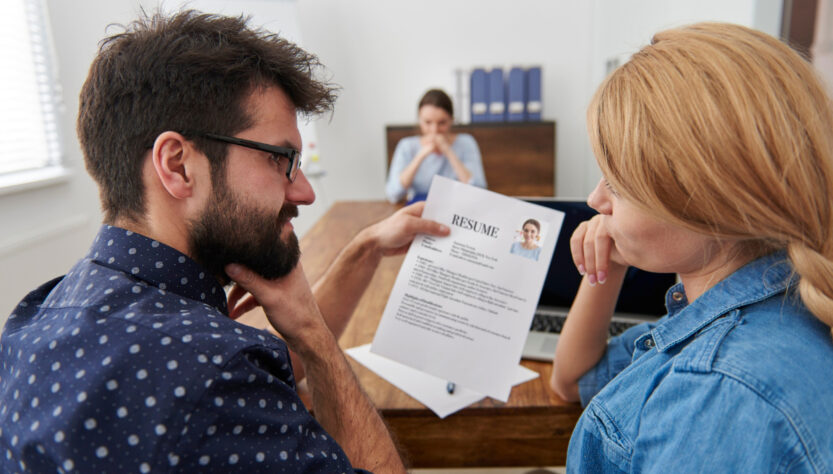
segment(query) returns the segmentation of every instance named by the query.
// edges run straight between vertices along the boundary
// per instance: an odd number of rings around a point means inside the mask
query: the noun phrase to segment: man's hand
[[[291,349],[296,352],[304,363],[315,416],[323,428],[339,443],[353,464],[382,472],[404,473],[405,469],[386,427],[370,401],[360,388],[356,379],[337,343],[322,317],[300,263],[287,276],[274,280],[266,280],[246,268],[236,264],[228,265],[225,270],[241,289],[240,292],[248,291],[263,308],[270,323],[284,338]],[[296,380],[304,376],[292,356]]]
[[[322,330],[329,332],[322,317],[300,262],[287,276],[274,280],[266,280],[245,267],[235,264],[227,265],[226,271],[236,284],[229,296],[230,316],[235,318],[258,305],[262,307],[272,327],[281,334],[291,348],[300,352],[308,345],[306,338]],[[240,300],[248,291],[252,296]]]
[[[420,233],[438,236],[447,236],[451,230],[446,226],[437,222],[420,218],[426,202],[418,202],[401,209],[389,217],[363,230],[360,236],[370,240],[376,249],[384,256],[400,254],[405,252],[416,235]]]

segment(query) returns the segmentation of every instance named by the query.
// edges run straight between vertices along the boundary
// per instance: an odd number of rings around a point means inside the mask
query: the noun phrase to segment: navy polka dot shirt
[[[50,281],[28,295],[9,318],[0,341],[0,472],[139,472],[355,472],[340,447],[311,416],[297,396],[286,344],[272,335],[228,319],[225,292],[195,261],[165,245],[117,227],[103,226],[87,257],[78,262],[65,277]]]

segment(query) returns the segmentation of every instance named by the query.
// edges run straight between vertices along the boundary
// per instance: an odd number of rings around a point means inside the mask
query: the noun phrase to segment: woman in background
[[[450,134],[453,118],[453,105],[448,95],[440,89],[432,89],[425,93],[418,105],[418,117],[421,135],[402,139],[397,145],[390,166],[386,189],[387,198],[391,202],[399,202],[407,197],[409,202],[424,200],[434,175],[440,175],[485,188],[486,183],[479,150],[476,142],[470,134]]]
[[[537,261],[540,254],[541,249],[538,244],[540,236],[540,223],[535,219],[530,218],[525,221],[522,226],[522,242],[513,242],[510,249],[510,253],[519,255]]]
[[[584,278],[557,345],[551,387],[566,400],[580,400],[586,407],[572,435],[567,458],[568,472],[833,472],[833,340],[830,327],[833,322],[833,118],[830,100],[810,65],[786,45],[758,31],[728,24],[699,24],[658,33],[652,42],[602,83],[588,109],[588,131],[603,178],[587,200],[600,214],[578,227],[571,241],[574,260]],[[666,294],[667,317],[635,327],[608,341],[607,329],[628,264],[654,272],[678,272],[681,281]]]

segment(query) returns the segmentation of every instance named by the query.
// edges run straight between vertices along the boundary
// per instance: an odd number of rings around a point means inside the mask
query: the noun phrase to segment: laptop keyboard
[[[553,333],[560,333],[566,319],[566,315],[562,314],[552,314],[536,312],[532,321],[531,330],[535,331]],[[609,333],[610,337],[616,336],[638,323],[632,322],[612,321],[609,328]]]

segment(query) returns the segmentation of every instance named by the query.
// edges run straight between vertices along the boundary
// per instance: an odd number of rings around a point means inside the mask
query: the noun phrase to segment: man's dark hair
[[[443,109],[453,118],[453,106],[452,101],[448,95],[443,90],[437,89],[431,89],[426,92],[421,99],[418,106],[418,110],[422,108],[425,105],[431,105]]]
[[[279,86],[298,110],[309,116],[331,110],[336,97],[336,87],[315,77],[323,67],[316,57],[288,41],[265,31],[247,27],[248,18],[216,16],[189,10],[166,16],[161,14],[147,15],[124,27],[124,31],[104,39],[81,92],[77,130],[88,171],[98,183],[106,222],[112,223],[118,216],[140,221],[145,212],[142,178],[143,158],[159,134],[165,131],[197,131],[233,135],[251,126],[252,119],[246,111],[246,100],[257,86]],[[214,181],[224,168],[227,146],[197,137],[188,137],[209,158]]]

